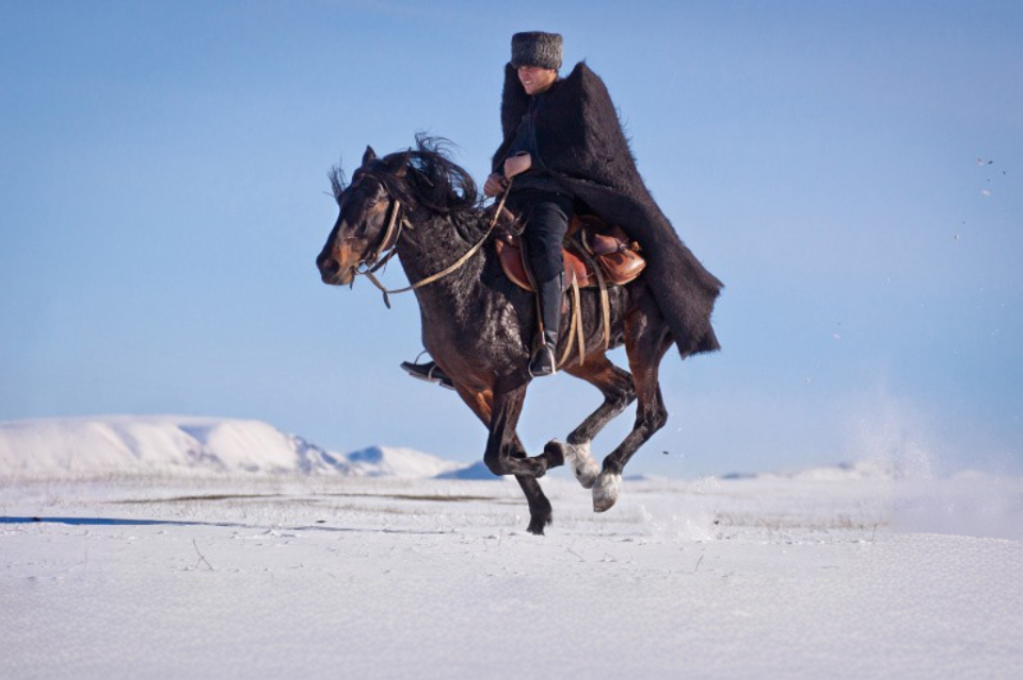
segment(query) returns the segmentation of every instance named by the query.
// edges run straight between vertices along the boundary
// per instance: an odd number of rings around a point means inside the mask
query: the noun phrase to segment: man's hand
[[[504,163],[504,176],[510,179],[517,175],[527,171],[531,168],[531,155],[527,152],[520,152],[520,153],[506,159]]]
[[[507,186],[508,180],[502,175],[497,173],[493,173],[488,176],[483,188],[484,195],[487,197],[493,197],[503,192]]]

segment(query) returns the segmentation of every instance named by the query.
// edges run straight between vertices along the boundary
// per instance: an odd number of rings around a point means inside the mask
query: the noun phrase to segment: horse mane
[[[417,133],[415,148],[392,153],[373,162],[369,168],[356,170],[353,180],[362,172],[370,174],[384,185],[389,194],[411,208],[418,208],[450,221],[463,238],[470,238],[478,232],[482,211],[479,205],[479,192],[476,184],[469,173],[450,158],[451,140]],[[335,165],[328,174],[334,197],[340,203],[347,184],[343,170]]]
[[[334,165],[327,174],[332,188],[332,194],[336,202],[340,207],[344,192],[347,187],[347,181],[343,170],[340,165]]]
[[[429,136],[421,133],[416,135],[416,148],[392,153],[373,163],[384,167],[387,172],[369,171],[377,179],[382,182],[390,193],[406,204],[413,204],[442,215],[458,215],[478,208],[478,188],[471,176],[466,170],[451,160],[449,150],[452,143],[445,138]],[[348,183],[343,169],[339,165],[331,168],[328,174],[333,196],[339,203]],[[403,166],[407,167],[405,173],[399,172]],[[354,174],[360,174],[361,168]]]
[[[478,205],[478,189],[470,174],[451,160],[449,151],[451,144],[449,140],[420,133],[416,135],[416,148],[390,154],[382,159],[385,165],[397,172],[404,165],[407,169],[403,182],[395,182],[393,178],[381,178],[396,195],[407,194],[401,199],[434,213],[457,218],[476,212]]]

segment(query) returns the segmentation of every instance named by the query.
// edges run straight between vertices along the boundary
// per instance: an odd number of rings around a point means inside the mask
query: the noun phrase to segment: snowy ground
[[[1023,481],[974,475],[908,485],[884,475],[837,469],[791,476],[728,480],[627,480],[620,504],[606,514],[593,514],[589,494],[559,472],[542,481],[555,507],[555,523],[544,538],[526,534],[527,514],[517,485],[510,482],[282,475],[184,478],[164,475],[54,481],[8,480],[0,489],[0,678],[453,678],[927,678],[1021,678],[1023,668]]]

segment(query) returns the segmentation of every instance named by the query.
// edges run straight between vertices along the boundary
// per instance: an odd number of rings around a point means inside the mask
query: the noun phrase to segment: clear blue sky
[[[313,264],[336,215],[325,172],[341,159],[350,173],[368,143],[382,154],[407,147],[418,130],[446,136],[458,144],[457,159],[481,181],[499,139],[499,95],[512,32],[539,29],[564,33],[567,68],[582,58],[605,79],[629,131],[642,174],[687,244],[727,286],[714,316],[724,352],[683,363],[669,353],[661,376],[670,422],[637,456],[629,471],[675,475],[767,470],[889,455],[936,469],[1023,469],[1023,134],[1023,4],[1016,2],[516,2],[19,2],[0,0],[0,419],[117,413],[172,413],[259,418],[340,452],[374,444],[407,446],[465,462],[480,458],[486,433],[453,394],[408,379],[396,366],[420,351],[418,312],[413,297],[396,298],[391,311],[364,281],[353,290],[323,287]],[[599,400],[595,390],[566,377],[534,383],[519,432],[535,451],[552,436],[564,436]],[[608,452],[631,426],[631,412],[598,441],[597,454]],[[387,274],[392,286],[405,282],[395,266]]]

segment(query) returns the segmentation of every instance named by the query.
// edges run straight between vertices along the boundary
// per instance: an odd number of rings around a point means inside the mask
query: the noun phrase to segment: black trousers
[[[572,197],[560,193],[534,189],[522,189],[517,191],[513,190],[507,198],[507,206],[521,218],[526,224],[522,237],[525,243],[526,251],[537,285],[541,285],[558,277],[563,271],[562,246],[568,226],[574,210]]]

